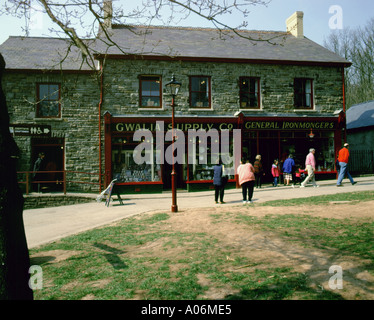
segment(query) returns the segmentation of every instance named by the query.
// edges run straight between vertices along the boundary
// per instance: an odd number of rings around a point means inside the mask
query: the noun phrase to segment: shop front
[[[115,178],[119,181],[117,185],[123,193],[143,193],[160,192],[171,189],[171,176],[173,161],[176,173],[176,188],[191,191],[208,190],[213,188],[213,167],[220,158],[225,165],[225,173],[229,176],[228,187],[236,187],[235,169],[240,163],[241,132],[238,128],[238,119],[234,117],[177,117],[174,130],[176,137],[173,154],[172,137],[172,127],[170,117],[127,117],[113,116],[109,113],[105,113],[105,161],[106,185]]]
[[[341,117],[285,117],[283,118],[273,117],[271,118],[244,118],[241,123],[242,133],[242,153],[248,156],[253,162],[257,154],[261,154],[265,175],[264,180],[268,182],[272,182],[271,169],[274,160],[277,159],[281,168],[284,161],[291,153],[298,168],[305,169],[305,159],[311,147],[316,150],[315,156],[316,160],[316,174],[317,178],[330,178],[336,175],[335,160],[335,156],[341,145]]]
[[[271,182],[271,166],[275,158],[281,163],[292,153],[297,165],[303,168],[306,156],[311,148],[316,148],[317,175],[335,175],[335,155],[341,144],[341,133],[340,118],[336,117],[246,117],[242,115],[238,117],[187,117],[183,116],[176,118],[174,131],[176,138],[173,148],[171,121],[170,117],[156,116],[145,117],[135,116],[130,117],[112,116],[108,111],[105,115],[105,170],[106,184],[116,177],[121,193],[156,193],[171,189],[171,174],[173,160],[175,165],[177,188],[192,191],[207,190],[212,189],[213,167],[219,158],[224,161],[226,173],[229,177],[228,187],[237,187],[235,172],[242,154],[253,162],[257,154],[261,154],[265,174],[264,181]]]

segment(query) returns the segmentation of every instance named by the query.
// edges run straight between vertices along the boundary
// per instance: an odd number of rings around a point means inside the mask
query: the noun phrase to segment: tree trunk
[[[2,76],[5,69],[5,61],[0,53],[0,300],[33,300],[33,293],[29,286],[29,272],[30,262],[23,221],[23,205],[24,201],[22,193],[17,183],[16,164],[18,149],[16,144],[9,130],[9,117],[4,94],[2,88]]]

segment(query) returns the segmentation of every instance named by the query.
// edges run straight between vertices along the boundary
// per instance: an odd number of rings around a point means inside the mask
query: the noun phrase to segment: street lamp
[[[166,84],[165,86],[169,91],[172,96],[172,100],[171,104],[172,110],[172,160],[172,171],[171,175],[172,183],[172,202],[171,211],[174,212],[178,212],[177,202],[176,187],[175,179],[176,179],[175,163],[174,158],[175,144],[174,146],[175,140],[174,130],[175,120],[174,113],[175,101],[175,97],[178,93],[181,86],[181,83],[176,81],[173,73],[171,81]]]

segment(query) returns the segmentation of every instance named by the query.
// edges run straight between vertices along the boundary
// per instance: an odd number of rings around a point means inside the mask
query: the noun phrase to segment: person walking
[[[278,161],[276,158],[273,162],[271,170],[271,173],[273,177],[273,186],[276,187],[278,186],[278,179],[280,174],[279,171],[280,171],[278,165]]]
[[[256,188],[261,188],[262,184],[262,176],[265,175],[262,164],[261,159],[262,159],[261,155],[257,155],[255,159],[254,166],[255,174]]]
[[[36,188],[38,193],[40,192],[41,186],[40,182],[39,181],[43,180],[43,178],[44,176],[39,172],[44,170],[44,160],[45,156],[44,152],[40,152],[38,155],[38,157],[34,164],[33,169],[33,180],[34,182],[38,182]]]
[[[309,153],[306,158],[305,165],[306,170],[308,174],[308,175],[305,180],[301,183],[300,188],[304,188],[310,180],[314,187],[318,187],[320,186],[316,184],[315,179],[315,173],[316,163],[314,153],[315,155],[315,150],[316,149],[312,148],[310,150],[309,148]]]
[[[294,187],[294,185],[292,176],[295,166],[295,162],[291,153],[285,161],[284,161],[282,170],[283,170],[284,177],[284,181],[286,186],[289,186],[291,181],[292,181],[292,187]]]
[[[339,150],[338,156],[339,166],[339,173],[337,181],[337,187],[341,187],[342,185],[341,183],[345,176],[347,176],[353,186],[354,185],[358,182],[354,181],[348,170],[349,154],[349,144],[345,143],[343,148]]]
[[[243,200],[243,204],[250,203],[252,203],[253,192],[255,183],[255,172],[254,168],[248,159],[243,158],[237,170],[238,178],[239,185],[241,185],[242,191]],[[248,199],[247,197],[248,194]]]
[[[220,199],[220,203],[222,204],[226,203],[223,201],[224,197],[225,180],[223,177],[224,173],[224,169],[222,164],[222,160],[218,160],[220,161],[213,167],[214,172],[213,177],[213,183],[215,190],[215,203],[218,204],[218,199]]]

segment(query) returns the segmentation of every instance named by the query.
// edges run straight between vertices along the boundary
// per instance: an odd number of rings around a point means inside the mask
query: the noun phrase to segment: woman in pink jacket
[[[243,158],[243,159],[237,170],[238,177],[239,183],[242,186],[243,203],[252,203],[253,189],[254,189],[255,181],[255,177],[254,168],[251,163]],[[247,192],[248,194],[248,201],[247,198]]]

